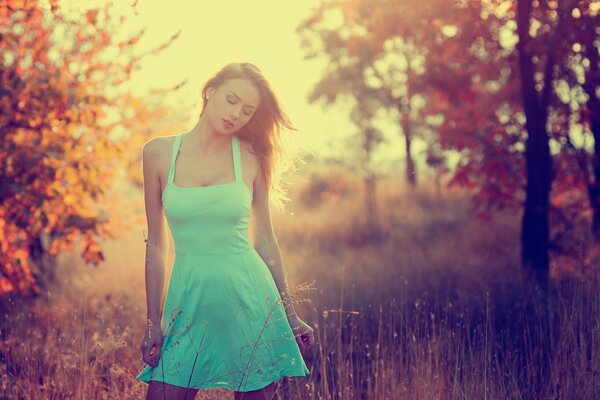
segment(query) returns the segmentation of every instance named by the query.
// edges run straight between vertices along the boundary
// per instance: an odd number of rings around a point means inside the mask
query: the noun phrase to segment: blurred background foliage
[[[600,2],[591,0],[323,0],[296,28],[307,63],[325,60],[323,71],[307,94],[307,101],[322,106],[324,114],[345,107],[351,128],[335,145],[343,151],[305,164],[291,180],[289,209],[273,216],[292,282],[317,280],[319,289],[309,305],[298,304],[319,335],[317,350],[308,356],[312,375],[305,386],[279,389],[278,398],[532,398],[595,398],[600,396],[600,305],[597,301],[600,223]],[[180,37],[175,32],[147,51],[138,46],[145,31],[123,33],[130,19],[108,4],[78,12],[64,7],[60,1],[0,0],[0,302],[3,318],[0,333],[1,391],[9,396],[28,390],[33,399],[64,393],[73,398],[140,398],[143,389],[135,379],[135,351],[143,329],[130,323],[143,314],[144,299],[142,265],[141,147],[152,137],[185,131],[182,116],[196,112],[185,106],[174,109],[165,100],[185,87],[187,81],[137,94],[128,84],[145,57],[160,54]],[[399,135],[403,147],[387,149],[398,155],[390,168],[383,168],[374,155],[391,144],[390,135]]]

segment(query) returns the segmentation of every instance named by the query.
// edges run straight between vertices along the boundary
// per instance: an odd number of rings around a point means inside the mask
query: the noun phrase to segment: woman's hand
[[[310,349],[314,344],[314,330],[307,324],[298,317],[291,317],[289,321],[295,337],[301,351],[303,352]]]
[[[145,363],[154,367],[158,364],[161,354],[163,339],[161,328],[159,323],[154,323],[150,320],[148,320],[148,326],[146,333],[140,346],[141,354],[142,358]]]

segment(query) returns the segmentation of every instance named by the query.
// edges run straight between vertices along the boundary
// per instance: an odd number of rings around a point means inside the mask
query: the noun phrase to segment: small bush
[[[315,208],[326,202],[337,202],[357,192],[360,188],[358,183],[353,181],[339,173],[319,173],[313,172],[310,176],[298,195],[298,201],[304,206],[308,208]]]

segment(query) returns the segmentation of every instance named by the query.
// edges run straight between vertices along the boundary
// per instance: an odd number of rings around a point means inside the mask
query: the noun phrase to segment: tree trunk
[[[593,212],[592,230],[594,239],[596,242],[600,242],[600,120],[596,119],[596,121],[592,114],[591,121],[591,128],[594,139],[594,153],[592,157],[592,166],[594,175],[594,179],[588,191],[590,199],[590,202]],[[592,106],[589,99],[587,105],[593,115]],[[600,113],[598,109],[594,112]]]
[[[376,193],[376,175],[372,168],[371,163],[372,151],[379,139],[379,133],[375,128],[368,126],[364,131],[362,144],[364,152],[363,166],[364,176],[363,180],[364,184],[365,205],[366,233],[369,240],[375,240],[380,238],[380,228],[378,216]]]
[[[370,173],[364,177],[365,200],[366,218],[366,225],[370,235],[374,239],[378,238],[380,233],[380,227],[378,215],[376,188],[376,177]]]
[[[546,128],[548,107],[553,76],[554,53],[550,44],[546,53],[546,62],[542,93],[539,97],[535,87],[534,68],[532,61],[532,42],[529,35],[532,0],[517,0],[517,28],[519,40],[517,45],[523,107],[526,119],[525,125],[528,134],[525,151],[527,173],[526,196],[521,235],[521,260],[525,274],[525,286],[529,305],[525,307],[524,323],[528,326],[523,326],[524,332],[530,332],[530,340],[535,343],[536,351],[528,362],[537,366],[537,372],[531,375],[527,368],[527,356],[518,362],[524,369],[518,372],[528,376],[521,389],[521,396],[526,399],[538,399],[544,392],[551,372],[550,367],[553,358],[550,338],[551,334],[549,312],[549,199],[553,176],[553,163],[549,147],[549,136]]]
[[[405,141],[406,163],[406,180],[409,184],[410,187],[415,188],[416,186],[416,172],[414,162],[412,158],[411,150],[412,134],[412,130],[410,126],[410,122],[403,123],[403,128]],[[408,116],[404,116],[402,121],[407,121]]]
[[[551,83],[552,59],[550,50],[548,54],[547,65],[542,98],[539,98],[535,88],[534,69],[532,62],[531,49],[532,43],[529,36],[529,19],[532,6],[532,0],[519,0],[517,20],[519,40],[518,47],[523,106],[526,118],[526,129],[528,134],[525,153],[526,158],[527,176],[525,208],[522,222],[521,243],[521,259],[527,280],[533,279],[544,292],[547,287],[549,268],[549,197],[552,180],[552,171],[553,165],[549,147],[549,137],[546,130],[547,114],[547,104]]]

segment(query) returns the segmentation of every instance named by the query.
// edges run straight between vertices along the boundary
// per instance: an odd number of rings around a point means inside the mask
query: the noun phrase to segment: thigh
[[[146,400],[193,400],[199,390],[197,389],[186,388],[168,384],[163,382],[155,381],[150,381],[149,383]]]
[[[268,385],[263,388],[257,390],[246,392],[234,392],[235,400],[272,400],[276,385],[279,382],[277,381]]]

